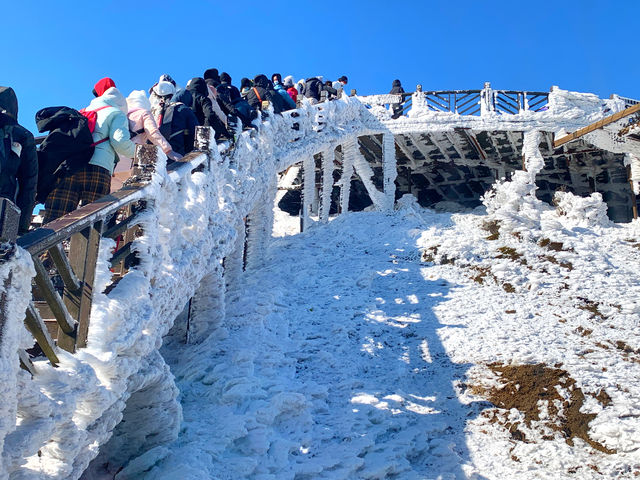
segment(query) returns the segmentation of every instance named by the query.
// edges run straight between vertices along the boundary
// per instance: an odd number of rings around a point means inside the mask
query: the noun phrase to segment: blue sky
[[[3,47],[3,66],[0,70],[0,84],[14,87],[20,99],[20,122],[35,132],[34,113],[45,106],[64,105],[81,108],[90,102],[92,85],[102,76],[111,76],[126,96],[132,89],[148,89],[162,73],[169,73],[182,85],[211,66],[229,72],[237,85],[241,77],[277,72],[297,78],[320,74],[332,80],[345,73],[349,78],[348,89],[355,88],[362,94],[387,93],[394,78],[399,78],[408,92],[421,82],[425,90],[480,89],[487,80],[497,89],[548,91],[552,84],[571,90],[592,92],[606,98],[612,93],[640,99],[640,66],[633,60],[637,39],[630,22],[640,17],[640,1],[488,1],[315,1],[225,2],[217,0],[130,2],[118,0],[94,2],[66,1],[9,0],[4,6],[0,37]]]

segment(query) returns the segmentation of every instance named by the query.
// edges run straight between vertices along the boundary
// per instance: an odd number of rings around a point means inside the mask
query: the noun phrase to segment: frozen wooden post
[[[333,186],[333,174],[335,149],[331,149],[322,153],[322,195],[320,211],[320,221],[326,223],[329,219]]]
[[[314,198],[315,184],[315,162],[314,157],[311,155],[305,157],[303,161],[303,180],[302,203],[301,230],[302,231],[306,230],[309,226],[311,221],[311,211]]]
[[[141,182],[149,182],[155,170],[158,157],[158,147],[154,145],[148,145],[136,145],[136,150],[134,158],[133,171],[133,176]]]
[[[21,211],[13,202],[6,198],[0,198],[0,242],[15,242],[17,238],[18,234]]]
[[[59,327],[57,341],[60,347],[72,353],[78,348],[86,348],[93,295],[93,287],[99,250],[99,244],[103,229],[103,222],[99,221],[80,232],[73,235],[71,239],[69,253],[69,264],[81,284],[81,288],[76,290],[69,286],[65,285],[64,292],[64,302],[70,315],[78,321],[75,337],[67,332],[67,328]]]
[[[245,245],[246,237],[246,227],[244,221],[241,219],[235,227],[236,235],[232,252],[224,258],[224,274],[226,287],[227,291],[237,287],[244,268]]]
[[[348,212],[350,194],[351,180],[353,173],[354,158],[356,151],[355,149],[358,148],[357,137],[353,137],[346,141],[343,147],[343,164],[342,175],[340,181],[340,207],[341,213]]]
[[[395,182],[397,175],[396,156],[394,135],[391,133],[385,133],[383,136],[383,177],[384,206],[384,210],[393,210],[395,202]]]
[[[208,155],[208,162],[206,166],[210,171],[212,166],[213,156],[211,153],[212,148],[216,145],[215,138],[215,134],[214,130],[210,127],[200,126],[196,126],[194,146],[196,151],[206,152]]]
[[[246,270],[259,267],[261,265],[273,231],[273,213],[275,198],[277,191],[277,177],[275,174],[270,180],[263,195],[255,204],[254,209],[248,214],[247,223]]]
[[[189,326],[187,332],[187,343],[192,344],[200,343],[207,338],[209,334],[219,326],[225,316],[225,281],[223,275],[223,268],[218,258],[212,258],[213,270],[207,273],[202,279],[191,301],[191,315],[189,321]]]
[[[635,184],[638,180],[633,178],[633,172],[632,165],[633,161],[638,162],[638,159],[634,156],[630,154],[625,154],[625,162],[627,170],[627,174],[630,187],[631,203],[633,219],[637,219],[638,217],[637,198]]]
[[[493,99],[493,93],[490,82],[485,82],[483,90],[481,92],[481,116],[483,116],[494,111],[495,109]]]

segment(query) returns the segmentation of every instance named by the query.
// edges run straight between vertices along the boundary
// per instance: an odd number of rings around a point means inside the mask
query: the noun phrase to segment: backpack
[[[318,78],[312,77],[314,78],[307,79],[305,85],[304,91],[303,93],[305,97],[309,98],[313,98],[319,101],[321,96],[322,87],[322,83]]]
[[[94,110],[83,109],[79,111],[68,107],[48,107],[36,112],[36,122],[39,133],[50,131],[38,149],[38,161],[39,171],[36,201],[43,203],[49,194],[55,187],[59,179],[73,174],[89,162],[93,155],[96,145],[108,141],[109,136],[94,143],[93,136],[97,119],[97,111],[109,107],[104,106]]]

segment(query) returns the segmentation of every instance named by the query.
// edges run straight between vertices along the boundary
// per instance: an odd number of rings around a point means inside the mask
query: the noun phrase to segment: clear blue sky
[[[608,96],[613,93],[640,99],[640,69],[634,55],[638,40],[633,24],[640,16],[640,1],[493,1],[489,0],[429,1],[244,1],[201,0],[187,1],[67,1],[7,0],[2,7],[3,17],[0,38],[3,48],[0,84],[14,87],[19,97],[21,123],[35,131],[34,113],[44,106],[65,105],[81,109],[90,102],[92,85],[102,76],[111,76],[125,95],[134,89],[148,89],[162,73],[169,73],[182,85],[211,66],[230,73],[236,85],[241,77],[278,72],[298,78],[321,74],[332,80],[345,73],[349,78],[349,87],[363,94],[387,93],[394,78],[401,79],[406,91],[412,91],[419,82],[427,89],[480,89],[487,80],[497,89],[548,91],[551,85]]]

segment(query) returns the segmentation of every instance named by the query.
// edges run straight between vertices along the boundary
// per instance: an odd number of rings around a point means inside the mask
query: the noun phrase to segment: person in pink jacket
[[[179,153],[173,152],[172,147],[159,131],[157,124],[151,112],[151,105],[149,100],[143,90],[134,90],[127,98],[129,128],[132,136],[131,140],[137,144],[144,144],[148,141],[161,148],[170,160],[178,161],[183,157]]]

